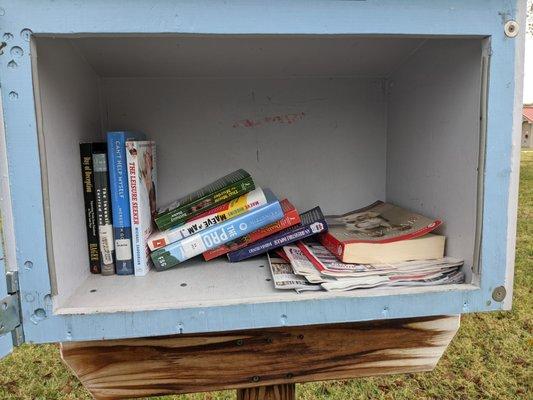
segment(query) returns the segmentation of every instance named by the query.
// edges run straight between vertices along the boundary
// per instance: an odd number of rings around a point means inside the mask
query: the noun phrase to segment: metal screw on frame
[[[519,26],[517,22],[513,20],[510,20],[505,23],[504,28],[505,35],[511,38],[513,38],[517,36],[519,32]]]

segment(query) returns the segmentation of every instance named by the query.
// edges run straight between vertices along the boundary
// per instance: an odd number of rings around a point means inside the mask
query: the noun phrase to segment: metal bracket
[[[6,273],[7,283],[7,291],[9,294],[13,294],[19,292],[19,287],[18,272],[16,271],[10,271]]]
[[[12,338],[14,346],[20,346],[25,342],[23,328],[22,330],[22,325],[18,325],[12,332]]]
[[[21,325],[20,314],[20,303],[18,294],[11,294],[6,297],[0,300],[0,335],[6,334],[14,330],[16,327]]]
[[[6,334],[11,332],[13,339],[14,346],[20,346],[24,341],[24,336],[21,323],[21,313],[19,293],[18,274],[16,271],[11,271],[6,274],[8,296],[0,300],[0,335]]]

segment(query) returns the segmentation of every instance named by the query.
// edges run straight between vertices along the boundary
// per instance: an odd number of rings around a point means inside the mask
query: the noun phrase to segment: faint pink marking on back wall
[[[245,119],[234,122],[232,126],[234,128],[256,128],[264,125],[271,124],[285,124],[290,125],[297,122],[301,120],[306,116],[305,112],[301,112],[297,113],[292,113],[269,116],[257,119]]]

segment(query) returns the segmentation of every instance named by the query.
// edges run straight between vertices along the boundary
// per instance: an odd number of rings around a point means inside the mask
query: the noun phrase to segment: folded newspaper
[[[292,289],[297,292],[322,290],[321,286],[312,284],[302,276],[295,273],[291,264],[291,263],[280,257],[269,253],[268,256],[269,263],[274,285],[276,289]]]
[[[411,261],[391,264],[349,264],[340,262],[329,250],[319,244],[298,242],[296,244],[282,247],[286,257],[281,258],[277,255],[269,255],[270,262],[275,288],[280,289],[293,289],[299,292],[311,290],[344,291],[358,289],[368,289],[376,287],[420,286],[438,285],[464,282],[464,274],[460,270],[464,260],[448,257],[439,259]]]

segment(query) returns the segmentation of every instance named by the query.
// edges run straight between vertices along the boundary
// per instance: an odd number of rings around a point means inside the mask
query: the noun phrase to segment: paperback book
[[[237,262],[258,255],[263,254],[269,251],[325,231],[329,228],[319,206],[312,209],[300,215],[301,223],[293,226],[282,231],[257,241],[244,248],[238,250],[232,251],[228,253],[228,258],[230,262]]]
[[[365,263],[397,262],[412,259],[438,258],[443,256],[445,237],[437,235],[427,235],[443,223],[437,219],[431,219],[388,203],[378,201],[366,207],[339,216],[327,216],[328,232],[319,235],[319,241],[342,261],[348,263]]]
[[[199,215],[190,220],[184,224],[166,231],[158,231],[151,235],[148,242],[149,247],[153,251],[192,235],[212,226],[267,204],[267,200],[263,191],[261,188],[256,188],[250,192]]]
[[[283,211],[279,202],[270,190],[266,189],[264,190],[267,200],[267,204],[244,214],[218,224],[212,226],[193,235],[155,251],[151,255],[152,259],[157,270],[165,270],[215,247],[236,239],[267,225],[279,220],[283,217]]]
[[[105,151],[106,143],[80,143],[80,148],[81,168],[84,200],[88,248],[89,264],[89,268],[92,273],[97,274],[101,272],[99,244],[97,217],[97,209],[95,193],[93,157],[93,151]]]
[[[126,157],[128,169],[129,198],[132,232],[133,263],[135,276],[143,276],[147,274],[151,265],[151,261],[149,255],[148,238],[153,231],[153,225],[152,221],[156,210],[156,189],[157,185],[156,162],[156,151],[155,142],[151,141],[126,141]]]
[[[155,219],[155,223],[160,230],[166,230],[174,226],[178,225],[195,216],[252,190],[256,188],[250,174],[242,169],[239,169],[192,193],[181,198],[169,205],[159,210]]]
[[[107,153],[105,148],[101,149],[94,148],[92,156],[93,160],[94,178],[97,219],[98,232],[100,255],[101,275],[111,275],[115,274],[114,255],[114,245],[112,223],[111,206],[108,179]]]
[[[132,237],[129,198],[128,173],[126,163],[126,140],[145,140],[145,135],[141,133],[125,131],[107,132],[107,141],[109,172],[113,225],[113,231],[115,243],[116,273],[120,275],[129,275],[134,274],[132,250]]]
[[[236,240],[223,245],[203,253],[203,257],[207,261],[228,253],[245,247],[261,239],[300,223],[300,217],[294,206],[286,199],[280,202],[284,215],[282,219],[274,223],[257,230]]]

